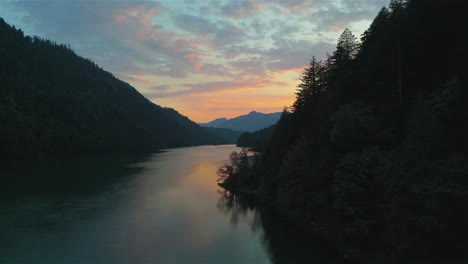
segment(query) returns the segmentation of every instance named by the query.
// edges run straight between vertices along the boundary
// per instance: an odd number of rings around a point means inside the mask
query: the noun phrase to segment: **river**
[[[337,263],[336,254],[319,238],[301,231],[281,220],[273,213],[260,211],[247,203],[240,203],[237,198],[225,193],[216,184],[216,170],[225,160],[231,151],[239,149],[231,145],[171,149],[148,155],[110,155],[75,158],[9,162],[2,164],[2,189],[0,205],[0,263],[38,264],[42,263],[55,264],[156,263],[160,264],[195,263],[205,264],[218,263],[266,264],[271,263]]]

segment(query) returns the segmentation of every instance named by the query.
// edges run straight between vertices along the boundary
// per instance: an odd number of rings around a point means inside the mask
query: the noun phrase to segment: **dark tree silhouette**
[[[275,127],[255,167],[247,175],[255,175],[259,199],[282,213],[306,229],[317,228],[337,246],[347,258],[359,263],[403,263],[407,262],[446,263],[466,262],[468,256],[464,248],[468,247],[467,228],[468,214],[465,207],[468,202],[468,114],[468,67],[468,41],[462,37],[463,25],[468,24],[462,1],[412,0],[393,0],[389,6],[381,9],[359,43],[348,28],[341,34],[335,51],[325,62],[318,62],[313,58],[303,72],[292,112],[285,112]]]

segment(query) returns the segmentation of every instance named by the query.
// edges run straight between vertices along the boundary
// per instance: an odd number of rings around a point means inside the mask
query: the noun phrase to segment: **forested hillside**
[[[242,134],[241,134],[236,143],[237,146],[242,147],[248,147],[253,149],[254,150],[258,150],[260,151],[264,150],[272,136],[275,128],[275,125],[270,126],[253,132],[246,132]]]
[[[342,34],[332,55],[321,62],[313,58],[304,71],[297,90],[297,99],[290,110],[284,112],[258,162],[251,166],[243,154],[230,156],[236,160],[245,162],[226,164],[233,170],[220,170],[221,179],[227,189],[242,190],[257,193],[262,201],[271,205],[293,221],[320,232],[342,250],[344,259],[358,263],[461,263],[467,261],[468,183],[468,42],[464,36],[468,19],[463,1],[411,0],[407,1],[393,0],[388,7],[382,8],[367,31],[362,35],[360,41],[347,28]]]
[[[212,135],[215,137],[220,139],[222,144],[235,144],[240,136],[244,133],[242,132],[224,128],[206,127],[202,127],[203,130]]]
[[[17,158],[76,153],[111,151],[148,150],[157,148],[220,143],[219,139],[204,131],[196,124],[172,109],[160,107],[149,101],[128,84],[115,78],[112,74],[102,69],[90,60],[79,57],[69,47],[36,37],[25,36],[22,31],[10,26],[0,17],[0,158]]]

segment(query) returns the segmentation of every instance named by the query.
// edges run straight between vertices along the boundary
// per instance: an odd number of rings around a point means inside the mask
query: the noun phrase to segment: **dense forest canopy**
[[[257,193],[260,200],[273,206],[289,218],[307,228],[319,230],[342,250],[343,256],[359,263],[450,263],[466,260],[468,214],[466,210],[468,202],[468,68],[468,42],[464,36],[464,25],[468,24],[464,1],[392,0],[389,7],[383,7],[359,40],[349,29],[344,30],[332,55],[321,61],[313,57],[303,73],[297,88],[296,101],[290,110],[285,110],[268,141],[258,162],[252,164],[240,154],[232,153],[235,163],[226,165],[237,169],[221,171],[226,188]]]
[[[248,132],[241,134],[237,140],[236,145],[240,147],[249,147],[255,150],[263,150],[266,146],[271,138],[275,128],[275,124],[270,126],[253,132],[252,133]]]
[[[158,106],[149,101],[128,84],[115,78],[112,74],[102,69],[90,60],[79,57],[68,46],[37,37],[25,36],[22,31],[10,26],[0,17],[0,158],[5,159],[77,153],[112,151],[149,150],[158,148],[223,143],[223,140],[203,130],[196,124],[172,109]]]

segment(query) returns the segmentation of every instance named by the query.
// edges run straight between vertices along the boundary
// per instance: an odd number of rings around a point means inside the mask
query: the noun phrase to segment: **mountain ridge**
[[[206,123],[198,123],[200,126],[207,127],[223,128],[228,129],[245,132],[253,132],[270,126],[275,124],[280,118],[282,112],[267,113],[263,113],[255,111],[252,111],[247,114],[228,119],[226,118],[218,118]]]
[[[68,46],[37,37],[25,36],[21,30],[9,25],[0,17],[0,58],[0,121],[0,159],[11,159],[100,152],[130,151],[209,144],[221,144],[222,140],[203,130],[200,126],[171,108],[164,108],[151,102],[129,84],[118,79],[111,73],[104,70],[90,60],[79,56]]]

